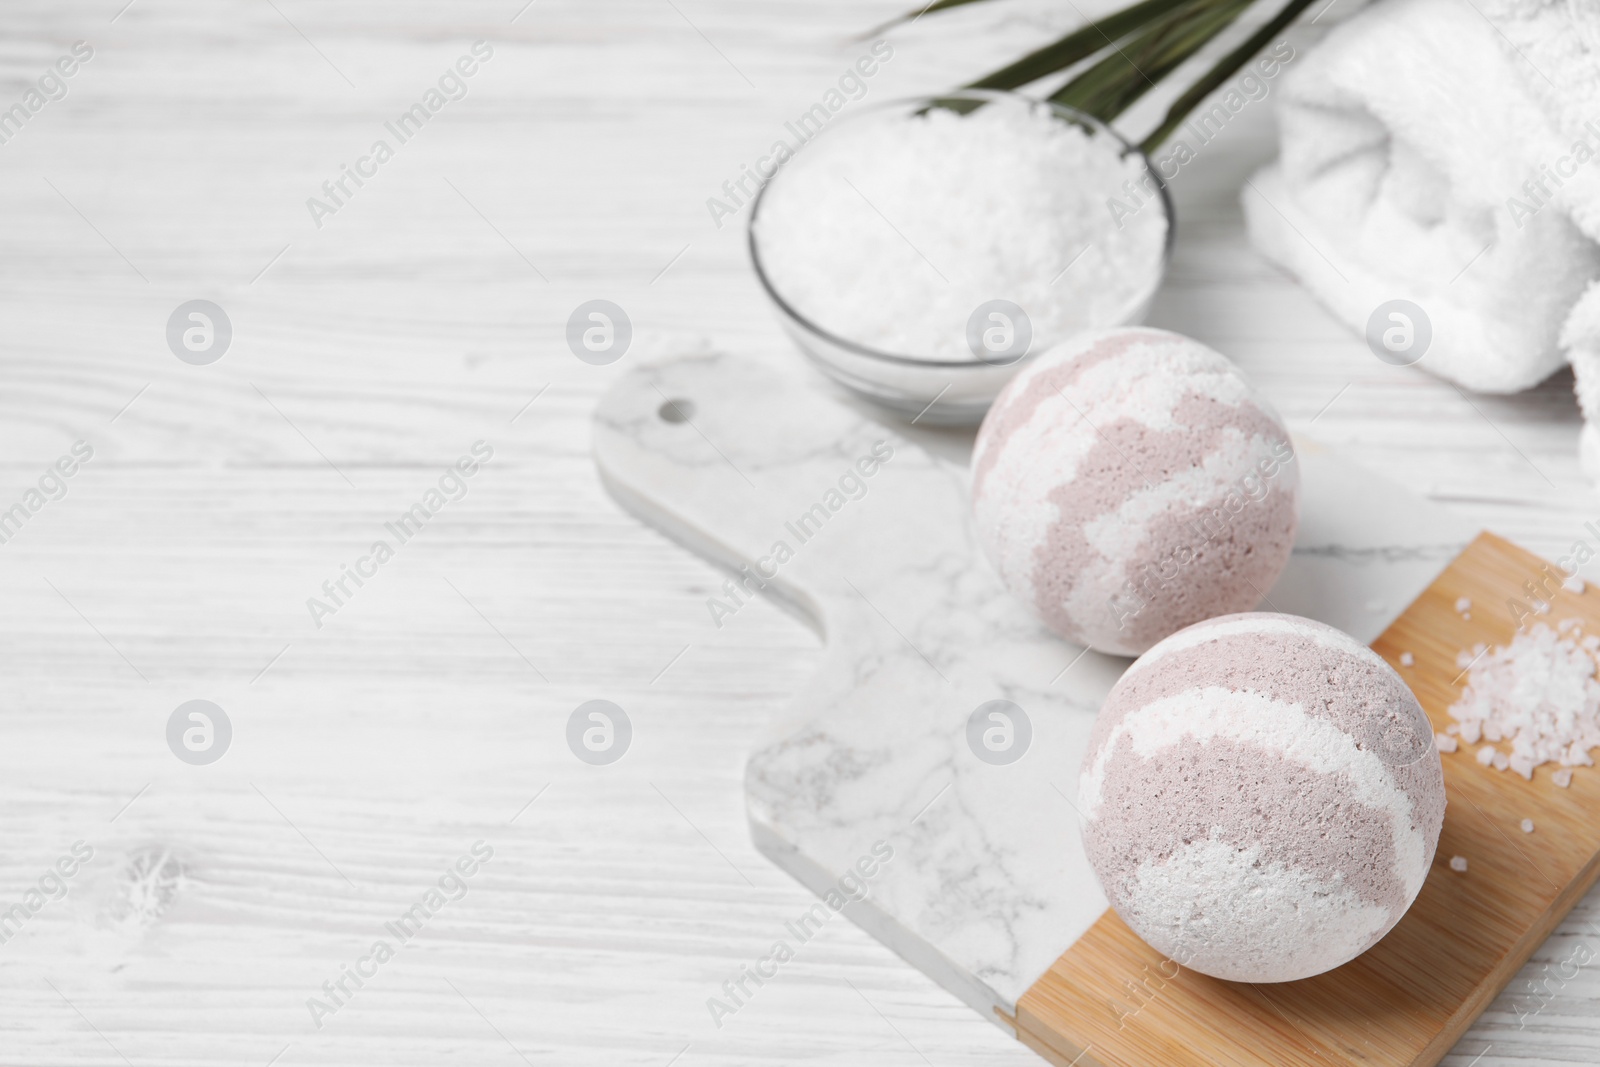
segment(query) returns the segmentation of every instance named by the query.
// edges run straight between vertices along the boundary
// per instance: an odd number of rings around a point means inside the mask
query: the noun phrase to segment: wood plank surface
[[[817,666],[817,641],[785,612],[759,601],[718,630],[704,608],[722,575],[620,511],[598,485],[589,453],[589,414],[608,385],[637,359],[715,348],[784,364],[796,359],[751,278],[739,220],[715,227],[704,205],[861,53],[851,36],[909,6],[904,0],[350,0],[7,0],[0,45],[0,104],[8,106],[78,39],[96,55],[0,155],[0,504],[10,506],[80,437],[95,457],[0,555],[0,906],[18,901],[77,839],[97,857],[0,952],[0,1063],[21,1065],[604,1064],[1033,1065],[1035,1056],[849,923],[831,924],[735,1017],[713,1026],[704,1002],[769,947],[811,895],[762,860],[745,833],[743,758]],[[1152,321],[1201,338],[1240,362],[1294,427],[1541,553],[1559,556],[1600,508],[1574,457],[1579,417],[1564,375],[1517,398],[1465,397],[1416,368],[1388,367],[1250,249],[1240,226],[1240,182],[1274,152],[1271,102],[1244,111],[1175,181],[1179,238]],[[867,101],[947,89],[1068,31],[1104,4],[993,0],[901,30]],[[1588,967],[1524,1027],[1503,997],[1446,1059],[1455,1067],[1551,1067],[1600,1059],[1600,975]],[[497,449],[481,479],[318,630],[304,604],[478,438]],[[480,37],[497,49],[472,86],[319,230],[304,202]],[[497,849],[471,887],[319,1030],[304,1005],[478,837]],[[593,697],[615,700],[634,718],[634,749],[609,769],[580,765],[562,739],[570,711]],[[609,369],[578,363],[562,340],[568,314],[595,296],[622,303],[636,326],[632,351]],[[174,707],[196,697],[223,705],[236,728],[232,751],[208,768],[180,764],[162,737]],[[236,327],[231,351],[207,368],[175,360],[162,331],[177,304],[200,296],[222,304]],[[1526,982],[1588,940],[1600,901],[1589,896],[1517,980]],[[931,442],[958,459],[968,441],[952,433]]]

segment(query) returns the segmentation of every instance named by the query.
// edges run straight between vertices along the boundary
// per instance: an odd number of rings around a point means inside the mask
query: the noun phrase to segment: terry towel
[[[1591,0],[1379,0],[1338,25],[1285,77],[1279,104],[1280,159],[1254,176],[1241,194],[1250,236],[1260,251],[1296,277],[1340,319],[1362,334],[1377,307],[1395,298],[1421,306],[1432,326],[1432,342],[1419,367],[1472,390],[1509,393],[1532,386],[1570,360],[1575,365],[1580,400],[1588,419],[1600,421],[1600,272],[1600,5]],[[1600,432],[1585,436],[1600,476]]]

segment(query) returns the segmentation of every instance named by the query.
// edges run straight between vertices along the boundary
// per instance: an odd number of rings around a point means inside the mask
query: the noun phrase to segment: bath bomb
[[[1415,899],[1434,857],[1446,805],[1442,769],[1426,716],[1399,675],[1372,651],[1333,627],[1295,616],[1251,612],[1209,620],[1169,636],[1136,661],[1114,687],[1094,725],[1079,784],[1085,850],[1111,904],[1130,928],[1178,965],[1222,979],[1256,983],[1298,980],[1335,968],[1370,948],[1392,928]]]
[[[972,501],[979,539],[1007,588],[1033,606],[1046,625],[1068,639],[1104,652],[1136,656],[1167,635],[1205,618],[1254,608],[1288,562],[1299,519],[1299,473],[1288,431],[1267,402],[1228,358],[1189,338],[1156,329],[1128,328],[1089,334],[1045,352],[1005,387],[980,427],[972,462]]]

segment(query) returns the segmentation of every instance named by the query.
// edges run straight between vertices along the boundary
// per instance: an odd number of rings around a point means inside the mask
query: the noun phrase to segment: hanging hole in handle
[[[693,402],[684,398],[673,398],[665,401],[658,409],[658,415],[663,421],[674,424],[684,423],[691,419],[695,410]]]

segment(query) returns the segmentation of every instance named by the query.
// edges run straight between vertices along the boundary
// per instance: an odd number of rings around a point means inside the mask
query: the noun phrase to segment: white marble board
[[[1085,651],[1047,632],[1003,589],[975,541],[967,505],[967,470],[910,442],[893,421],[873,422],[797,374],[791,379],[731,353],[644,365],[618,380],[594,414],[594,454],[605,485],[624,507],[754,588],[753,566],[772,576],[763,589],[820,631],[826,646],[821,668],[782,712],[746,767],[746,793],[751,834],[761,851],[820,896],[883,840],[895,855],[874,869],[868,898],[843,909],[848,917],[994,1022],[1014,1012],[1017,1000],[1107,907],[1081,846],[1071,801],[1087,733],[1099,703],[1129,661]],[[1305,439],[1296,439],[1304,489],[1302,523],[1291,563],[1262,606],[1324,620],[1368,643],[1383,631],[1477,532],[1460,519]],[[1024,708],[1033,734],[1023,758],[1003,766],[980,761],[967,744],[967,720],[978,705],[1002,697]],[[731,625],[742,600],[724,587],[715,614]]]

